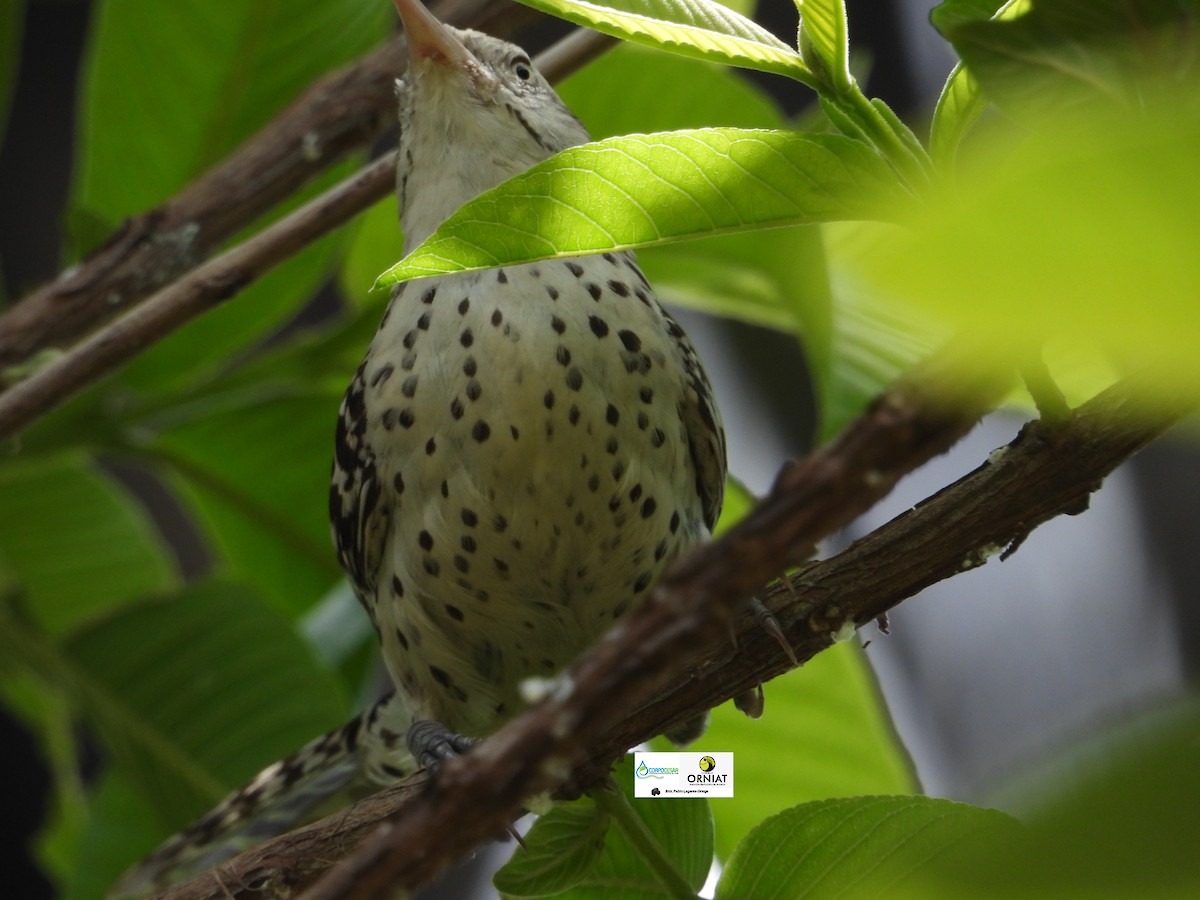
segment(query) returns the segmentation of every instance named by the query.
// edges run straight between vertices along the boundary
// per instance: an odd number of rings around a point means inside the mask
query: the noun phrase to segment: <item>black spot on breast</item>
[[[662,446],[665,442],[666,437],[664,432],[660,429],[656,428],[651,435],[651,443],[653,447],[658,448]]]
[[[451,402],[450,409],[452,416],[455,420],[461,419],[464,413],[464,406],[459,398],[455,397]]]
[[[628,285],[623,282],[615,280],[610,280],[608,283],[608,288],[621,297],[626,297],[630,295],[630,290]]]
[[[469,348],[473,343],[473,334],[470,328],[466,328],[460,335],[460,343],[465,348]]]
[[[445,604],[444,609],[449,617],[457,621],[463,621],[464,615],[460,609],[450,604]]]
[[[584,271],[582,267],[578,263],[571,261],[567,261],[565,264],[566,268],[577,278],[581,277]]]
[[[473,355],[468,355],[464,361],[463,366],[463,373],[468,377],[474,377],[477,372],[477,361]]]
[[[559,296],[559,292],[555,287],[551,285],[547,285],[546,290],[548,294],[552,301],[556,301]]]
[[[552,390],[548,390],[544,393],[543,402],[546,409],[553,409],[555,402],[555,396]]]
[[[418,385],[419,375],[413,374],[406,378],[402,385],[402,393],[405,397],[412,398],[415,394]]]
[[[410,409],[404,409],[399,413],[398,420],[399,424],[406,429],[411,427],[414,422],[414,415]]]
[[[614,426],[618,424],[620,416],[618,409],[611,403],[607,405],[606,412],[606,420],[608,424]]]
[[[502,269],[497,270],[497,282],[500,284],[508,284],[508,278],[506,272]]]
[[[391,585],[393,593],[398,597],[403,597],[405,592],[402,581],[397,576],[393,576]]]
[[[580,412],[579,407],[573,403],[568,412],[568,417],[570,424],[575,425],[577,424],[580,418]]]
[[[652,574],[649,570],[640,574],[634,584],[633,589],[635,594],[643,592],[650,584],[652,579]]]
[[[641,341],[637,334],[632,331],[627,329],[623,329],[618,332],[618,336],[626,350],[633,352],[638,352],[641,348]]]
[[[483,392],[480,383],[476,380],[471,380],[468,384],[466,390],[466,394],[469,400],[473,402],[478,400]]]
[[[427,574],[433,577],[437,577],[440,571],[440,567],[436,561],[431,558],[426,557],[423,561],[423,567]]]
[[[435,287],[429,287],[423,294],[421,299],[423,304],[431,304],[436,296],[437,288]]]
[[[417,334],[416,330],[411,330],[407,332],[402,341],[403,347],[407,350],[411,350],[415,344],[417,338]]]
[[[598,338],[604,338],[609,332],[609,325],[600,317],[593,315],[588,316],[589,325],[594,335]]]
[[[503,316],[500,310],[496,308],[493,312],[490,320],[492,325],[496,327],[500,326],[503,320]]]
[[[450,676],[443,670],[435,666],[431,665],[428,668],[435,681],[444,686],[449,686],[451,682]]]
[[[419,534],[418,539],[419,546],[424,550],[431,551],[433,546],[433,539],[430,533],[423,529]]]
[[[469,298],[464,297],[458,305],[457,309],[460,315],[465,315],[468,311],[470,306],[470,302]]]
[[[560,335],[564,333],[566,329],[565,323],[559,317],[551,315],[551,325],[554,331]]]
[[[587,485],[589,491],[594,493],[598,491],[600,480],[598,474],[594,473],[588,478]]]
[[[469,527],[475,527],[478,520],[476,513],[472,510],[464,507],[461,511],[461,516],[463,523]]]
[[[612,455],[616,454],[618,450],[618,440],[614,437],[609,437],[606,443],[606,452]]]
[[[673,534],[677,533],[680,523],[680,516],[677,510],[672,515],[669,525],[670,532]]]
[[[493,520],[493,526],[496,532],[502,533],[508,528],[508,521],[503,515],[497,514]]]
[[[495,557],[493,561],[497,571],[504,573],[509,573],[509,565],[503,560]]]
[[[463,535],[460,541],[460,545],[465,552],[474,553],[477,548],[477,544],[474,538],[470,535]]]
[[[433,455],[436,451],[437,447],[435,438],[430,438],[427,442],[425,446],[425,453],[428,455]]]
[[[583,378],[581,371],[576,367],[572,367],[568,372],[566,378],[566,384],[571,390],[578,391],[582,388]]]
[[[655,500],[652,498],[647,498],[643,503],[641,509],[641,516],[645,519],[650,518],[656,510],[657,505]]]
[[[394,475],[393,482],[393,487],[397,494],[402,494],[405,488],[405,484],[402,473],[398,472]]]
[[[643,387],[639,389],[639,397],[643,403],[648,404],[652,403],[654,393],[652,388],[648,387]]]
[[[571,358],[570,352],[564,345],[559,345],[556,350],[556,359],[559,364],[565,367],[570,364]]]
[[[477,442],[481,443],[485,442],[489,438],[491,431],[490,427],[484,420],[478,420],[472,428],[472,435]]]
[[[418,329],[426,331],[429,329],[431,318],[431,310],[427,310],[418,318],[417,325]]]
[[[587,283],[586,288],[592,299],[598,302],[601,299],[603,292],[600,286],[595,283]]]

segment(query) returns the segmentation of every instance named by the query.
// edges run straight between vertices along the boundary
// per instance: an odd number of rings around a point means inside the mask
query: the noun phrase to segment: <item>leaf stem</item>
[[[854,85],[850,90],[828,95],[827,100],[849,119],[862,131],[891,165],[915,188],[927,186],[931,180],[932,164],[928,155],[915,139],[907,140],[897,133],[896,128],[906,128],[894,116],[888,117]]]
[[[603,787],[590,793],[598,806],[609,814],[636,854],[645,862],[658,878],[669,896],[675,900],[696,900],[697,895],[683,875],[667,856],[658,840],[634,810],[625,792],[619,788],[610,776]]]

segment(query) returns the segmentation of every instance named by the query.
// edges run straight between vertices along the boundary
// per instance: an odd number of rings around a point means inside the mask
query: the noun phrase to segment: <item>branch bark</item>
[[[108,241],[79,263],[25,297],[0,316],[0,369],[13,366],[50,347],[63,348],[116,316],[136,307],[143,299],[191,269],[223,243],[316,175],[349,153],[364,148],[395,122],[393,82],[403,71],[407,55],[403,38],[395,37],[347,67],[331,72],[304,91],[293,103],[231,155],[156,208],[127,219]],[[505,0],[446,0],[437,10],[442,20],[505,35],[537,14]]]
[[[964,382],[961,367],[934,366],[892,388],[830,445],[784,471],[769,495],[739,526],[675,565],[647,605],[620,623],[570,670],[546,697],[462,759],[449,764],[419,793],[408,783],[386,790],[340,814],[275,840],[161,896],[173,899],[274,897],[304,889],[309,900],[378,897],[384,887],[413,887],[431,878],[503,829],[528,797],[546,790],[569,794],[597,781],[624,750],[790,668],[786,655],[747,613],[736,618],[737,652],[728,641],[727,626],[745,597],[787,567],[801,562],[806,549],[874,503],[900,476],[951,445],[1000,394],[1007,380],[986,375]],[[1079,513],[1111,470],[1192,410],[1187,407],[1148,407],[1135,381],[1122,382],[1089,402],[1058,426],[1033,422],[979,468],[830,559],[810,564],[767,597],[801,662],[846,636],[846,627],[864,625],[930,584],[981,564],[1004,548],[1015,548],[1034,527],[1057,515]],[[359,848],[333,869],[330,862],[366,836]]]

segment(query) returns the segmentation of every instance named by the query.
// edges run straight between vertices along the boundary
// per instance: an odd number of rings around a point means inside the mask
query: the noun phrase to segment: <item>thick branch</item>
[[[354,63],[320,78],[272,121],[220,163],[159,206],[128,219],[104,245],[51,282],[34,291],[0,316],[0,369],[20,363],[42,349],[65,346],[127,310],[207,257],[213,250],[316,175],[353,150],[363,148],[394,123],[393,80],[403,72],[406,55],[404,41],[397,36]],[[447,0],[437,12],[446,21],[506,34],[532,14],[504,0]]]
[[[732,651],[725,625],[750,585],[756,588],[799,559],[797,554],[865,509],[904,473],[949,446],[1002,390],[1003,379],[979,378],[948,404],[947,382],[926,372],[893,388],[832,444],[786,470],[771,493],[738,527],[677,565],[654,594],[654,603],[630,616],[584,657],[548,698],[497,733],[463,761],[447,765],[427,791],[401,802],[391,790],[300,832],[306,842],[335,835],[322,854],[291,851],[289,834],[216,870],[234,897],[273,896],[233,887],[267,883],[292,890],[308,885],[346,845],[346,821],[361,835],[390,808],[397,809],[340,868],[336,878],[311,889],[310,898],[368,897],[377,884],[416,885],[430,878],[497,832],[531,794],[595,782],[624,750],[791,667],[785,654],[748,614],[736,619],[738,652]],[[1191,410],[1184,408],[1149,408],[1133,383],[1119,384],[1084,406],[1059,427],[1030,423],[1008,447],[970,474],[828,560],[811,564],[769,593],[772,605],[800,660],[807,660],[845,634],[845,625],[863,625],[930,584],[971,568],[1007,547],[1015,547],[1034,527],[1057,515],[1080,513],[1109,472]],[[224,897],[210,874],[164,896],[174,898]]]

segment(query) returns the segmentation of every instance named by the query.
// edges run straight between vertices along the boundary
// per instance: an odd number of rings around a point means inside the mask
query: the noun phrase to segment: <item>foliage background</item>
[[[0,468],[0,585],[16,585],[0,644],[4,658],[23,662],[19,676],[3,668],[5,700],[28,725],[61,790],[48,807],[49,836],[38,855],[70,896],[90,896],[131,857],[256,768],[344,718],[369,689],[369,635],[339,583],[324,524],[323,500],[334,408],[381,309],[365,289],[398,248],[391,204],[314,247],[222,311],[192,326],[31,432]],[[71,71],[83,49],[79,4],[35,0],[6,6],[0,36],[7,49],[1,101],[19,73],[17,99],[1,159],[4,289],[13,297],[104,236],[121,218],[166,196],[243,137],[314,75],[368,47],[392,26],[388,4],[347,1],[319,5],[315,18],[280,13],[270,4],[226,4],[222,17],[197,15],[214,4],[107,3],[94,9],[76,122],[69,125]],[[929,341],[921,326],[894,318],[837,267],[854,255],[856,234],[829,232],[823,245],[791,231],[645,253],[646,270],[664,293],[695,308],[728,313],[736,295],[740,322],[716,331],[695,319],[692,331],[708,332],[706,358],[728,357],[725,409],[738,407],[749,389],[765,398],[762,413],[732,431],[755,436],[778,424],[777,454],[800,450],[818,428],[810,407],[818,395],[827,425],[847,416]],[[737,837],[772,810],[808,799],[863,793],[903,793],[917,787],[859,654],[843,647],[768,688],[768,718],[757,724],[722,715],[706,742],[789,761],[782,771],[739,770],[738,803],[718,806],[718,850],[727,855]],[[790,85],[781,106],[730,72],[625,47],[562,88],[595,135],[698,125],[776,126],[799,109]],[[961,736],[944,683],[913,625],[888,642],[894,709],[916,700],[918,713],[899,726],[913,746],[943,743],[917,760],[928,783]],[[850,5],[855,46],[873,46],[871,92],[920,115],[912,67],[895,66],[903,5]],[[789,332],[814,326],[809,299],[831,290],[850,314],[839,323],[851,349],[836,357],[837,377],[813,388]],[[1182,450],[1165,449],[1145,471],[1146,495],[1185,507],[1195,465]],[[1182,591],[1135,583],[1123,587],[1136,598],[1194,598],[1193,559],[1156,539],[1153,550]],[[1165,514],[1150,525],[1186,547],[1196,521]],[[1139,526],[1131,502],[1110,530],[1117,545]],[[765,11],[788,41],[795,9],[783,2]],[[981,690],[1000,706],[1018,692],[1002,681]],[[977,800],[990,784],[961,781],[950,794]],[[969,636],[948,626],[935,645],[960,644]],[[1069,680],[1063,695],[1112,690]],[[927,687],[905,696],[904,687],[922,667]],[[982,601],[954,620],[962,628],[987,605]],[[1127,548],[1092,551],[1100,560],[1125,558]],[[834,263],[829,283],[815,264],[825,253]],[[760,484],[765,476],[734,463],[741,475]],[[1138,649],[1175,658],[1176,647]],[[134,807],[153,811],[141,822],[127,814]],[[185,35],[189,42],[173,47],[162,35]],[[1176,670],[1146,686],[1162,690]],[[82,728],[102,740],[76,742]],[[1058,584],[1039,600],[1066,594]],[[81,722],[75,703],[94,711]],[[1088,701],[1097,716],[1110,704]],[[1140,704],[1138,693],[1114,698]]]

